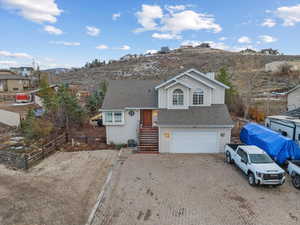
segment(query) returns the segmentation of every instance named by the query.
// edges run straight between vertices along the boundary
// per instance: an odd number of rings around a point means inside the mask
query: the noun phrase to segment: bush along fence
[[[0,151],[0,163],[7,165],[14,168],[21,169],[28,169],[50,155],[57,151],[59,148],[61,146],[68,142],[68,136],[65,132],[55,138],[51,141],[44,145],[43,145],[39,151],[35,151],[30,153],[26,153],[22,154],[14,152],[8,151]]]

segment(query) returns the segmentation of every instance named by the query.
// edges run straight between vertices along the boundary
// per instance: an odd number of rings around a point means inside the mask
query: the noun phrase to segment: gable
[[[211,74],[205,74],[198,71],[194,69],[190,69],[166,81],[155,87],[157,89],[158,89],[167,85],[173,82],[180,80],[180,78],[184,77],[188,77],[208,86],[212,88],[220,87],[223,88],[228,89],[229,87],[222,83],[212,78]]]

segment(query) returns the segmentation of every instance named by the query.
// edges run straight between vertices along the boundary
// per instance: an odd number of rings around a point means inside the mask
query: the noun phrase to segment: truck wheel
[[[231,164],[232,164],[232,161],[231,156],[229,152],[226,152],[226,163]]]
[[[254,174],[251,172],[248,174],[248,182],[251,186],[255,186],[256,185],[255,178]]]
[[[298,175],[294,176],[293,175],[292,182],[293,186],[298,189],[300,189],[300,176]]]

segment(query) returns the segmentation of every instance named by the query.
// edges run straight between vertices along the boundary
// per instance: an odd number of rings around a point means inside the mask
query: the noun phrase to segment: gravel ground
[[[99,193],[106,179],[108,172],[117,156],[118,151],[94,151],[92,152],[78,152],[74,153],[68,152],[59,152],[51,156],[27,172],[9,170],[0,164],[0,225],[82,225],[86,222]]]
[[[300,224],[300,204],[299,191],[293,188],[289,179],[282,187],[252,187],[248,185],[246,177],[234,166],[225,164],[223,155],[151,155],[133,154],[118,162],[118,170],[113,173],[112,181],[104,202],[97,210],[93,225],[132,225],[139,224],[152,225],[156,224],[171,225],[268,225],[292,225]]]

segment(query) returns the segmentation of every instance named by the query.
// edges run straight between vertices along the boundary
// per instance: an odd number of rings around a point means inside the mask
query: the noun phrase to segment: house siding
[[[170,153],[171,149],[172,135],[174,131],[179,131],[183,130],[187,132],[191,131],[208,132],[216,132],[218,137],[217,141],[218,143],[218,148],[220,153],[223,152],[226,144],[230,143],[231,135],[231,128],[184,128],[164,127],[160,127],[159,130],[159,152],[162,153]],[[169,134],[169,137],[165,137],[168,136]],[[225,135],[220,135],[223,134]]]
[[[140,110],[125,110],[124,113],[124,125],[106,125],[106,128],[107,144],[115,143],[113,144],[126,144],[129,139],[133,139],[138,142],[138,132],[140,120]],[[128,112],[130,111],[134,111],[135,112],[134,116],[130,116]]]
[[[178,108],[172,105],[172,93],[176,88],[180,88],[184,91],[185,99],[185,105],[182,107],[178,107],[181,108],[188,108],[189,106],[193,106],[193,92],[199,88],[203,90],[204,94],[204,104],[200,106],[209,106],[212,104],[224,104],[225,100],[225,88],[218,85],[214,82],[205,77],[203,77],[193,73],[193,76],[207,84],[206,85],[192,78],[187,76],[182,76],[176,80],[181,81],[189,86],[191,88],[188,88],[180,84],[178,84],[166,90],[165,88],[167,85],[164,86],[158,89],[158,104],[159,108],[167,108],[171,109],[174,108]]]

